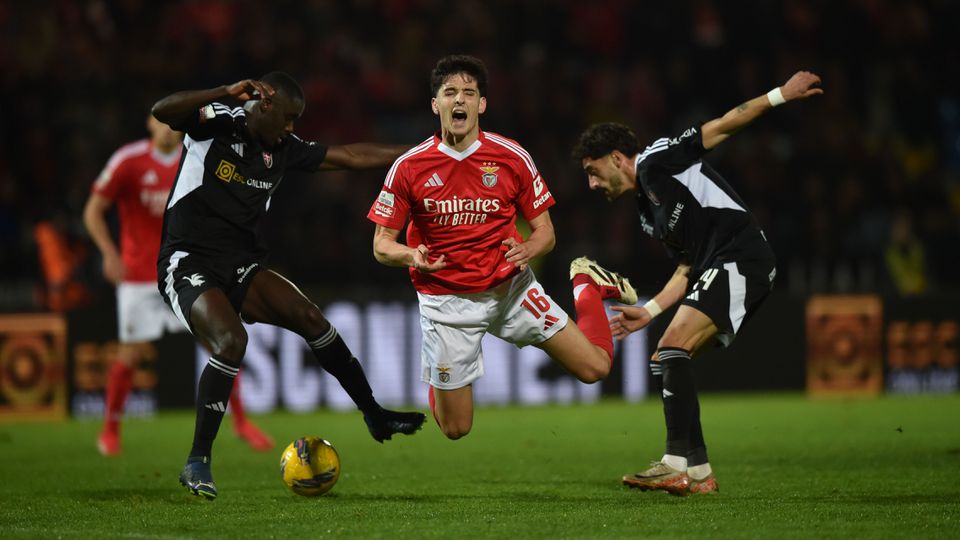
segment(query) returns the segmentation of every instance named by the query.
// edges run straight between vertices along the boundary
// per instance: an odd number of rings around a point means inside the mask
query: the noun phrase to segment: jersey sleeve
[[[116,200],[123,188],[127,160],[123,154],[122,150],[118,150],[111,157],[102,171],[95,181],[92,187],[92,192],[102,196],[112,201]]]
[[[288,170],[292,170],[310,172],[316,172],[324,161],[327,154],[328,147],[312,141],[305,141],[297,136],[292,134],[287,139],[289,145],[287,166]]]
[[[240,107],[232,107],[216,101],[200,108],[183,120],[169,127],[175,130],[184,132],[195,140],[206,140],[219,135],[227,135],[243,127],[246,121],[244,108]]]
[[[399,230],[404,227],[411,208],[411,194],[409,188],[409,179],[410,173],[409,168],[406,164],[395,162],[388,172],[381,191],[368,212],[367,218],[377,224],[393,229]]]
[[[555,204],[555,200],[546,184],[528,153],[524,152],[523,157],[518,165],[520,183],[517,204],[518,209],[525,219],[529,221],[536,217]]]
[[[645,149],[638,158],[637,165],[640,167],[656,165],[664,168],[669,172],[680,172],[687,169],[691,165],[700,160],[707,151],[703,146],[702,139],[702,125],[687,128],[681,135],[671,138],[660,138]]]

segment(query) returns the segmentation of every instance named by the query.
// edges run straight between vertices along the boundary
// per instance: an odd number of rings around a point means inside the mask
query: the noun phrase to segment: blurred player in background
[[[422,380],[430,384],[430,405],[438,425],[449,439],[458,439],[471,431],[473,418],[472,383],[484,374],[481,340],[487,332],[518,346],[536,345],[583,382],[594,382],[608,376],[614,345],[601,299],[614,298],[632,305],[637,295],[628,282],[582,258],[572,264],[578,324],[568,324],[568,315],[548,296],[528,266],[530,260],[551,251],[555,244],[554,230],[548,210],[555,202],[529,154],[516,141],[479,129],[479,117],[486,110],[487,70],[480,60],[467,56],[450,56],[440,59],[431,74],[432,110],[440,119],[440,131],[399,158],[389,170],[381,192],[367,215],[376,225],[373,244],[375,258],[384,265],[407,267],[418,295],[422,330]],[[532,233],[524,242],[515,224],[518,213],[530,223]],[[407,224],[406,244],[398,242],[401,229]]]
[[[296,286],[278,274],[263,267],[268,252],[259,227],[269,207],[271,197],[288,171],[316,172],[321,169],[354,169],[386,167],[409,146],[363,143],[332,147],[304,141],[292,133],[294,124],[304,112],[305,101],[302,87],[286,73],[273,72],[258,80],[247,80],[206,90],[177,92],[155,103],[152,112],[157,119],[185,133],[185,155],[165,210],[162,243],[158,262],[159,288],[177,317],[212,354],[199,380],[194,442],[179,481],[193,493],[213,500],[217,495],[210,466],[211,451],[235,377],[244,357],[248,337],[241,321],[269,323],[293,331],[304,338],[321,366],[335,377],[363,413],[372,438],[382,443],[397,433],[412,434],[421,428],[425,415],[415,412],[398,412],[382,409],[375,399],[361,365],[323,314]]]
[[[626,193],[635,193],[644,232],[662,242],[679,267],[663,289],[642,307],[613,307],[619,314],[610,320],[613,335],[618,339],[647,326],[654,317],[677,303],[681,304],[661,338],[650,368],[655,377],[662,375],[662,398],[667,431],[665,456],[645,471],[624,476],[623,484],[643,490],[662,490],[677,494],[717,492],[718,488],[708,459],[700,421],[700,412],[691,359],[706,344],[713,341],[727,347],[770,292],[776,272],[774,253],[753,215],[727,182],[702,159],[703,155],[774,106],[822,93],[819,76],[799,71],[784,85],[744,103],[719,118],[692,127],[675,137],[658,139],[642,150],[634,133],[624,125],[610,123],[593,125],[582,134],[572,154],[582,165],[591,189],[601,191],[611,201]]]
[[[85,206],[83,218],[87,230],[103,257],[103,276],[117,287],[119,345],[116,358],[109,370],[106,390],[103,428],[97,440],[97,448],[105,457],[121,453],[120,422],[126,400],[132,388],[134,369],[148,343],[159,339],[165,331],[183,331],[182,327],[164,303],[156,288],[156,258],[159,251],[163,212],[180,161],[182,135],[150,116],[146,125],[151,137],[125,145],[116,151],[96,181]],[[230,399],[235,432],[255,449],[263,451],[273,448],[273,441],[246,418],[239,395],[239,378]],[[120,229],[120,250],[114,243],[105,215],[116,205]]]

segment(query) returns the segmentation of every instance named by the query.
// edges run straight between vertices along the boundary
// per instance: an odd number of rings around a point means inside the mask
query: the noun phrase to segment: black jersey
[[[266,256],[266,248],[259,226],[269,207],[271,197],[288,170],[315,172],[326,158],[327,147],[311,142],[306,142],[292,134],[276,147],[268,150],[263,147],[247,133],[245,109],[215,102],[200,108],[198,113],[172,128],[185,132],[184,145],[180,167],[166,206],[160,255],[161,260],[179,251],[212,261],[257,260]]]
[[[636,157],[637,181],[637,200],[644,232],[664,243],[672,257],[691,266],[694,272],[727,261],[771,259],[773,255],[756,221],[739,196],[720,175],[701,159],[707,151],[702,145],[701,126],[686,129],[679,137],[658,139]]]

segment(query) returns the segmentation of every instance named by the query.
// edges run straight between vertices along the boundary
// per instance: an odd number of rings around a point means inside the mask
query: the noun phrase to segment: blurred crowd
[[[797,294],[824,291],[919,294],[960,289],[960,94],[955,77],[958,47],[952,28],[960,18],[960,4],[951,1],[839,0],[629,2],[625,0],[493,1],[469,0],[243,1],[51,0],[43,2],[0,2],[0,90],[3,104],[0,152],[0,310],[38,307],[37,287],[50,279],[50,261],[65,280],[95,293],[107,287],[99,274],[99,257],[83,231],[80,213],[93,181],[115,148],[146,135],[144,122],[151,103],[172,91],[210,87],[282,69],[299,78],[307,94],[307,109],[296,130],[304,138],[331,143],[374,141],[416,144],[440,125],[430,111],[429,71],[440,56],[464,52],[484,59],[491,73],[488,108],[480,127],[517,139],[530,151],[559,203],[552,210],[559,245],[538,267],[542,280],[561,297],[570,259],[587,254],[632,277],[642,294],[657,292],[673,270],[660,245],[642,235],[632,201],[610,204],[587,188],[586,179],[568,154],[581,130],[596,121],[619,121],[634,127],[643,142],[682,132],[780,84],[799,68],[822,75],[825,95],[775,110],[712,152],[707,159],[728,179],[759,219],[778,254],[780,287]],[[386,171],[289,176],[275,195],[267,227],[273,267],[319,294],[412,297],[404,271],[379,266],[370,254],[373,225],[364,218]]]

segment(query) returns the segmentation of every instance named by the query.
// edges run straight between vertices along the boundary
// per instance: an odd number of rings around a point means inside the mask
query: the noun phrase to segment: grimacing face
[[[611,202],[633,188],[626,175],[618,164],[618,159],[614,152],[598,158],[583,157],[582,166],[588,180],[588,184],[591,190],[602,191],[605,197]]]
[[[278,92],[272,98],[268,97],[261,100],[256,106],[258,110],[257,120],[253,131],[263,145],[268,148],[272,148],[282,143],[294,130],[294,122],[300,118],[303,113],[305,106],[303,100],[290,98]]]
[[[464,73],[457,73],[447,77],[431,101],[432,111],[440,117],[442,130],[444,135],[448,134],[459,140],[478,133],[478,127],[479,115],[485,112],[486,104],[486,99],[480,95],[476,80]]]

